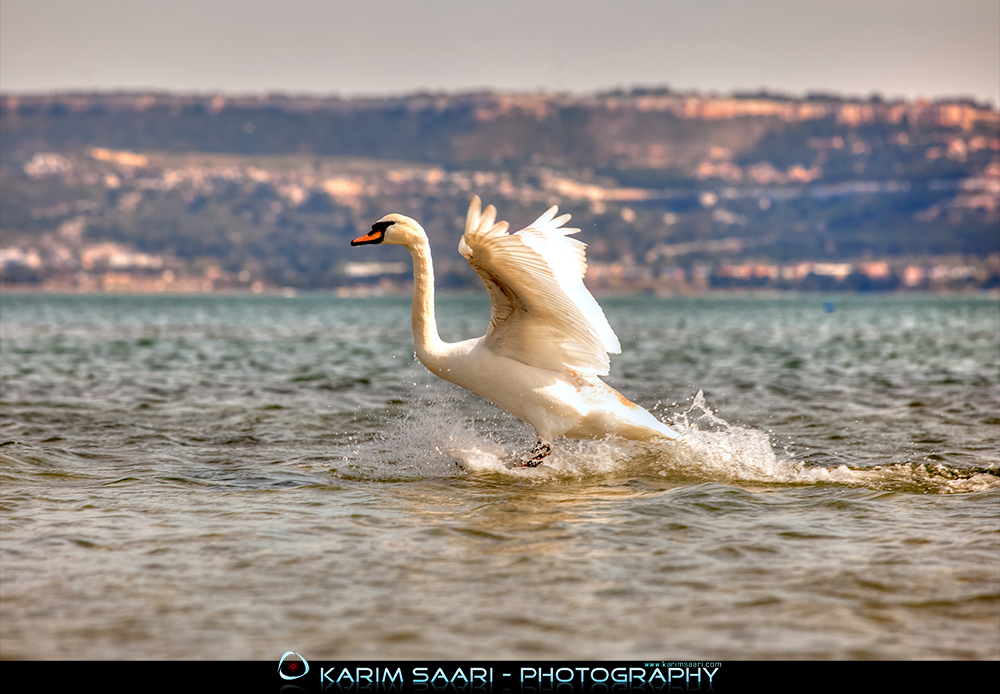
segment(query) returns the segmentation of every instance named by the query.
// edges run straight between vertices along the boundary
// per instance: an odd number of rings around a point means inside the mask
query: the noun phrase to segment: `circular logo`
[[[309,670],[308,662],[302,656],[295,652],[289,651],[283,654],[279,662],[278,673],[284,680],[292,680],[297,679],[305,675]]]

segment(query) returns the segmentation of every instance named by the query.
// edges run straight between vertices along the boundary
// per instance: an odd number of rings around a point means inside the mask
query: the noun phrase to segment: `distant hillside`
[[[342,286],[397,278],[376,264],[368,275],[349,263],[398,255],[349,248],[345,241],[389,210],[419,218],[430,233],[444,283],[459,287],[475,278],[453,250],[469,195],[479,193],[515,225],[528,222],[550,203],[570,211],[590,247],[594,282],[645,289],[705,286],[799,286],[838,264],[821,286],[884,288],[927,285],[904,279],[903,268],[947,264],[965,284],[990,283],[992,255],[1000,252],[1000,112],[977,103],[856,101],[824,96],[796,99],[765,94],[719,97],[648,90],[590,96],[488,93],[353,99],[276,96],[250,97],[129,94],[4,95],[0,100],[0,235],[0,269],[6,282],[70,282],[68,278],[115,267],[85,262],[86,249],[109,242],[135,257],[116,266],[122,273],[206,277],[284,286]],[[159,265],[134,265],[141,253],[159,259]],[[888,263],[889,272],[860,270],[875,261]]]

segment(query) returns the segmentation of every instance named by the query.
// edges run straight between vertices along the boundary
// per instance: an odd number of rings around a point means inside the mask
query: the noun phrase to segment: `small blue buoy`
[[[833,313],[836,309],[836,304],[833,302],[824,302],[824,311],[827,313]]]

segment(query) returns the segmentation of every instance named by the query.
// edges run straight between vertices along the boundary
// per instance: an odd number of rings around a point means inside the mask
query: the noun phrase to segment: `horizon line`
[[[803,94],[762,87],[726,91],[673,88],[667,85],[634,85],[629,87],[620,86],[604,89],[578,91],[563,89],[510,89],[479,87],[434,90],[419,88],[404,92],[346,93],[333,91],[269,89],[265,90],[229,91],[225,89],[205,90],[185,90],[165,88],[74,88],[7,90],[0,88],[0,98],[19,98],[73,96],[166,96],[196,98],[218,97],[244,99],[259,99],[272,97],[353,100],[378,99],[397,99],[417,97],[453,97],[487,95],[558,96],[573,98],[628,96],[695,96],[711,98],[752,99],[768,99],[798,101],[820,100],[854,102],[913,103],[924,101],[932,103],[970,103],[978,107],[997,111],[998,105],[990,98],[978,98],[970,93],[941,96],[887,96],[874,89],[867,95],[848,94],[822,89],[808,90]]]

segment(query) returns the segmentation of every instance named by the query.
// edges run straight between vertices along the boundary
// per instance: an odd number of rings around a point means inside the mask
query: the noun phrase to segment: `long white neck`
[[[422,242],[408,247],[413,260],[414,280],[414,287],[412,309],[412,326],[416,353],[421,362],[433,371],[437,360],[444,354],[445,344],[440,338],[436,324],[434,302],[434,273],[429,244],[425,239]]]

